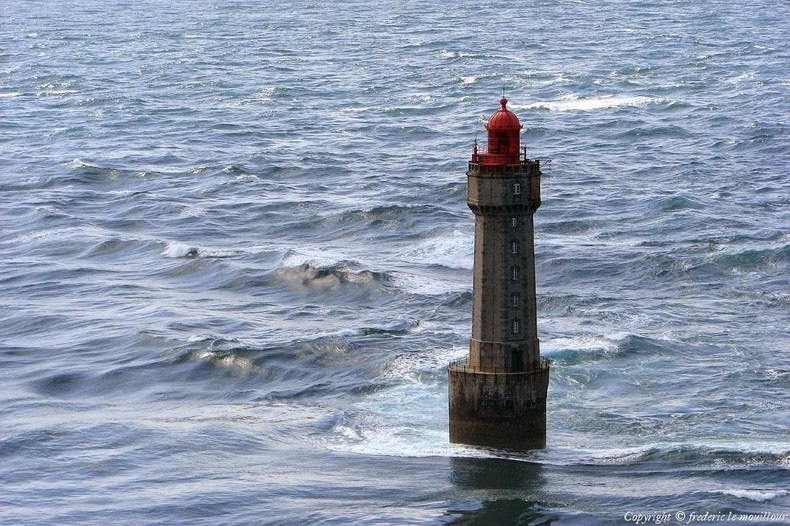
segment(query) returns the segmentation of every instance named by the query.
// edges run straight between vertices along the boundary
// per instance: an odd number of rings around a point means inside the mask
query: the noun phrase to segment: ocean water
[[[784,1],[614,1],[326,2],[31,0],[0,4],[0,524],[634,524],[639,514],[667,514],[666,524],[790,523],[790,179],[790,4]],[[465,164],[503,90],[521,121],[530,157],[553,160],[543,168],[543,205],[535,216],[540,339],[551,362],[547,449],[520,455],[448,444],[446,364],[465,354],[470,333],[473,216],[466,206]]]

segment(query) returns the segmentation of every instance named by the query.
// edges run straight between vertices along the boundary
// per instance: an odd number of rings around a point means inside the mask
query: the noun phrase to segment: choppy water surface
[[[426,2],[85,2],[7,2],[0,7],[0,365],[0,523],[169,523],[574,524],[623,522],[627,513],[788,513],[790,254],[788,199],[788,54],[790,7],[786,2],[512,2],[507,4]],[[495,108],[503,87],[522,122],[530,156],[554,160],[544,170],[542,207],[536,215],[540,338],[551,365],[548,449],[520,456],[447,444],[446,363],[464,354],[470,332],[473,217],[465,204],[465,164],[484,120]]]

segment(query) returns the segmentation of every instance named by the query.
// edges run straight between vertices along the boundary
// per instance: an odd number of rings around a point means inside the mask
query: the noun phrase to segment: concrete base
[[[449,365],[449,383],[450,442],[520,451],[544,448],[546,443],[546,403],[549,374],[549,365],[547,361],[542,361],[540,369],[527,372],[490,371],[468,366],[465,361]]]

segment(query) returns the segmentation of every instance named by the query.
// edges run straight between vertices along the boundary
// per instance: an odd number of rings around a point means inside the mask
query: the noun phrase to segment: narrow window
[[[521,193],[521,185],[518,183],[514,183],[513,186],[513,194],[516,195],[520,195]]]
[[[512,331],[514,334],[518,334],[519,332],[519,322],[518,320],[514,320],[512,323]]]
[[[518,254],[519,250],[519,246],[518,241],[514,241],[516,240],[512,241],[511,242],[511,253],[514,254]]]
[[[511,227],[517,227],[518,225],[518,218],[516,217],[511,217]]]
[[[515,281],[519,279],[519,271],[518,267],[513,267],[512,270],[512,279]]]
[[[499,141],[499,153],[509,153],[509,138],[507,133],[503,132],[499,134],[498,143]]]
[[[512,297],[512,306],[514,307],[518,307],[519,303],[519,298],[518,294],[513,294]]]

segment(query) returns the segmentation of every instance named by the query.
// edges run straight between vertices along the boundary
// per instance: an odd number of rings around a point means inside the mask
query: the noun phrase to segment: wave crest
[[[542,109],[555,112],[576,111],[591,111],[619,107],[645,107],[651,104],[667,103],[667,104],[675,102],[669,100],[651,97],[641,96],[610,96],[595,98],[579,98],[575,95],[571,95],[554,101],[546,101],[538,102],[526,105],[510,105],[515,109]]]

